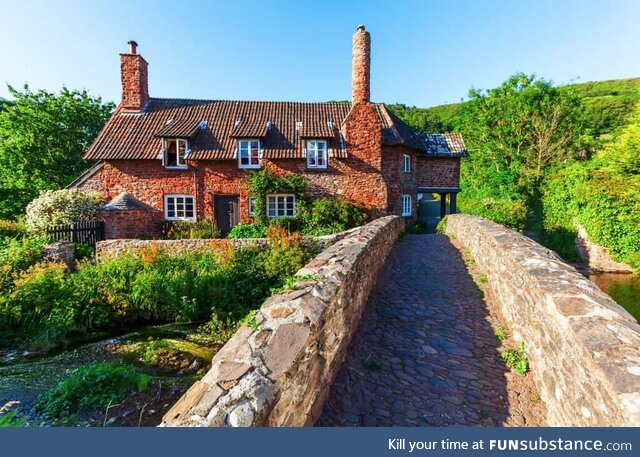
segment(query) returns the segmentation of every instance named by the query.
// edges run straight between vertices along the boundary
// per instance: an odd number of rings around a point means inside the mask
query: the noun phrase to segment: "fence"
[[[79,223],[51,226],[47,227],[46,232],[52,240],[57,241],[65,240],[73,242],[95,246],[96,242],[105,239],[104,228],[104,222],[100,221],[88,221]]]

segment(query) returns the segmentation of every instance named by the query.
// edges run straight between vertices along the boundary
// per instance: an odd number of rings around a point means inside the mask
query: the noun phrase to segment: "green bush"
[[[495,196],[487,196],[481,193],[477,194],[472,191],[463,192],[460,198],[460,210],[465,213],[477,215],[492,220],[516,231],[521,231],[524,229],[527,211],[526,203],[522,200]]]
[[[133,326],[150,322],[203,321],[208,319],[233,325],[250,311],[258,308],[270,294],[270,290],[279,287],[315,254],[315,250],[302,248],[300,233],[290,235],[282,228],[272,225],[269,236],[272,246],[266,250],[255,247],[244,247],[235,251],[231,242],[201,252],[190,252],[171,257],[156,247],[142,249],[138,252],[98,263],[87,261],[79,262],[76,273],[69,273],[63,265],[38,263],[23,270],[18,269],[5,280],[6,285],[0,293],[0,331],[20,332],[31,346],[48,349],[75,334],[88,331]]]
[[[23,236],[25,232],[24,226],[20,223],[16,221],[6,220],[0,220],[0,238],[15,238]]]
[[[338,200],[330,198],[320,198],[315,200],[311,203],[309,211],[305,214],[304,227],[305,234],[321,235],[343,231],[358,226],[362,225],[368,221],[369,217],[366,211],[360,207],[342,200]]]
[[[0,329],[19,329],[33,335],[37,346],[48,346],[53,342],[57,342],[63,340],[69,332],[74,329],[76,322],[75,312],[80,305],[79,298],[67,277],[67,268],[60,264],[36,264],[20,274],[15,281],[13,291],[7,295],[0,296]]]
[[[22,239],[8,239],[0,244],[0,294],[8,292],[13,286],[13,281],[19,273],[42,261],[43,257],[43,246],[46,240],[43,238],[24,238]]]
[[[202,219],[204,220],[192,221],[165,221],[160,224],[160,232],[164,239],[172,239],[176,240],[183,239],[208,239],[219,238],[220,234],[215,219]]]
[[[27,206],[25,222],[27,229],[30,233],[42,234],[47,226],[74,223],[86,221],[93,219],[99,206],[102,202],[102,198],[101,194],[94,192],[90,192],[74,189],[64,189],[55,191],[44,191]]]
[[[95,248],[89,245],[78,243],[73,243],[74,247],[74,256],[77,261],[94,258],[95,254]]]
[[[65,379],[42,395],[37,402],[37,409],[43,413],[53,418],[63,418],[81,411],[107,407],[123,399],[130,393],[145,387],[148,383],[148,376],[137,373],[134,367],[129,365],[118,365],[110,363],[94,363],[73,370]]]
[[[436,232],[442,234],[446,234],[447,225],[447,221],[448,215],[445,215],[438,223],[436,227]]]
[[[242,223],[234,226],[226,237],[236,239],[253,238],[264,238],[266,235],[266,227],[256,224],[248,224]]]

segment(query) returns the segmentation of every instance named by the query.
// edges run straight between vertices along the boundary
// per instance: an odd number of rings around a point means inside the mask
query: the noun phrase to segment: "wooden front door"
[[[240,219],[239,204],[239,195],[216,195],[214,198],[214,210],[216,223],[222,237],[228,234],[232,227],[239,223]]]

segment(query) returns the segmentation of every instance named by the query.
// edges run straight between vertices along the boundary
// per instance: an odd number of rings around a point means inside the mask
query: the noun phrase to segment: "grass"
[[[38,398],[36,407],[41,412],[54,419],[67,420],[78,412],[99,408],[104,408],[123,399],[130,393],[136,391],[142,391],[148,387],[149,379],[147,375],[139,374],[133,366],[103,362],[83,366],[70,372],[65,379]]]
[[[485,274],[483,274],[478,277],[478,282],[482,284],[484,284],[488,282],[488,276]]]

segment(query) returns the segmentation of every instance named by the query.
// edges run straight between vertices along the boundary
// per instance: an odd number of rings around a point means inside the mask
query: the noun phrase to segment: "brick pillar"
[[[370,76],[371,40],[369,32],[366,31],[364,25],[360,25],[353,36],[352,45],[352,101],[354,104],[361,103],[368,103],[370,100]]]
[[[148,87],[148,64],[144,58],[137,53],[137,43],[134,41],[129,41],[130,52],[120,54],[121,60],[122,101],[122,106],[125,110],[132,111],[141,111],[145,105],[149,98]]]

